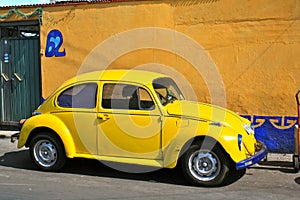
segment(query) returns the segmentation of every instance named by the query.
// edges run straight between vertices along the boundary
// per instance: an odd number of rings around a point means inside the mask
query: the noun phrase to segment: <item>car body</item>
[[[29,146],[31,158],[42,169],[48,171],[60,170],[64,165],[67,158],[84,158],[164,168],[173,168],[180,164],[183,173],[189,182],[196,185],[214,186],[222,184],[228,176],[256,163],[266,156],[267,152],[265,146],[254,138],[254,131],[249,121],[226,109],[208,104],[187,101],[174,81],[168,76],[158,73],[134,70],[106,70],[79,75],[67,81],[54,91],[22,126],[18,140],[18,147]]]

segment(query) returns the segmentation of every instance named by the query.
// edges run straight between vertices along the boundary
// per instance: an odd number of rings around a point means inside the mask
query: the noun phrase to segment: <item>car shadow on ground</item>
[[[293,174],[300,173],[294,170],[292,160],[291,162],[285,161],[261,161],[258,166],[254,166],[253,168],[257,169],[268,170],[272,170],[279,171],[284,173]],[[296,177],[294,180],[299,186],[300,184],[300,177]]]
[[[75,174],[91,176],[95,176],[111,178],[126,179],[145,181],[163,183],[186,186],[190,186],[183,176],[179,167],[172,169],[160,169],[149,167],[143,167],[135,165],[122,164],[118,163],[105,162],[89,159],[68,159],[66,165],[60,172],[61,173]],[[0,157],[0,166],[10,167],[19,169],[23,169],[37,171],[41,171],[32,161],[29,154],[29,150],[20,150],[22,151],[10,152],[6,153]],[[231,178],[227,180],[223,186],[226,186],[236,182],[245,175],[245,171],[241,171],[241,172],[229,175]]]
[[[258,163],[258,167],[257,165],[252,168],[258,169],[269,170],[274,170],[279,171],[285,173],[295,173],[295,170],[293,168],[293,164],[292,162],[284,161],[261,161]]]
[[[300,177],[296,177],[298,178],[295,178],[295,182],[299,185],[300,185]]]

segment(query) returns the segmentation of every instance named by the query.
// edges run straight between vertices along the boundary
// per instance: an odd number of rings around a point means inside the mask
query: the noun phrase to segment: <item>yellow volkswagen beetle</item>
[[[50,96],[45,101],[23,125],[19,135],[12,136],[18,138],[18,148],[29,147],[31,157],[37,166],[46,171],[53,171],[60,170],[64,165],[67,158],[85,158],[163,168],[173,168],[179,164],[182,172],[189,182],[194,185],[214,186],[221,185],[230,173],[235,173],[258,162],[266,156],[267,152],[265,146],[255,139],[253,129],[247,120],[228,110],[215,106],[207,104],[187,101],[176,84],[170,77],[157,73],[133,70],[107,70],[82,74],[67,81]]]

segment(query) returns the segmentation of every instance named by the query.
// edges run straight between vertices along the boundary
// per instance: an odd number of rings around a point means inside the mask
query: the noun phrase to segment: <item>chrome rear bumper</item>
[[[13,143],[17,140],[19,139],[20,133],[18,133],[20,132],[16,133],[12,135],[11,136],[11,143]]]

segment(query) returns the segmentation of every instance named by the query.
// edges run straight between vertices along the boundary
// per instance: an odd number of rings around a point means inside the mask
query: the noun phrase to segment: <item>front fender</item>
[[[204,123],[201,123],[198,130],[196,134],[191,130],[189,128],[181,130],[179,132],[174,139],[164,150],[164,166],[168,168],[174,168],[177,164],[179,158],[194,142],[199,141],[204,141],[209,142],[208,144],[214,145],[218,143],[230,157],[234,162],[238,162],[247,158],[247,154],[244,147],[242,150],[238,150],[237,135],[231,128],[226,127],[210,126]],[[212,143],[213,140],[216,143]]]
[[[61,120],[55,116],[50,114],[42,114],[31,117],[25,121],[27,122],[24,123],[20,132],[20,136],[18,142],[18,148],[24,147],[31,134],[33,134],[37,129],[42,128],[47,128],[52,130],[59,136],[63,143],[67,157],[72,158],[73,158],[76,152],[75,151],[75,147],[74,142],[69,130]]]

